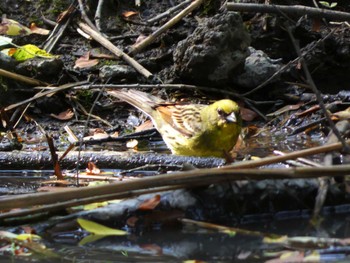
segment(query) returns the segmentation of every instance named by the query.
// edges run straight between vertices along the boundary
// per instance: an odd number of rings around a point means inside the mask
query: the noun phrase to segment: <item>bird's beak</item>
[[[234,112],[232,112],[232,113],[226,116],[225,119],[227,123],[236,123],[237,121],[237,120],[236,116]]]

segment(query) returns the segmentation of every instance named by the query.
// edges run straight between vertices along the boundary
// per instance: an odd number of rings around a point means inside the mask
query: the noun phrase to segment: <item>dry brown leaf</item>
[[[74,114],[72,110],[71,109],[67,109],[67,110],[58,114],[59,115],[54,114],[50,114],[50,116],[59,120],[69,120],[73,118]]]
[[[241,110],[240,110],[242,118],[245,121],[252,121],[258,116],[257,113],[247,108],[241,107]]]
[[[123,17],[126,18],[139,14],[139,12],[133,11],[126,11],[122,13]]]
[[[141,34],[136,40],[134,44],[132,45],[134,46],[140,43],[145,39],[148,37],[146,36]]]
[[[115,56],[112,54],[107,54],[102,52],[100,48],[94,48],[90,50],[90,57],[93,58],[99,58],[112,60],[116,60],[116,56]]]
[[[298,104],[291,105],[287,105],[283,107],[272,113],[266,115],[269,116],[273,117],[278,116],[284,113],[292,110],[296,110],[299,109],[302,104],[298,103]]]
[[[333,117],[337,118],[337,120],[345,120],[350,119],[350,107],[346,109],[345,110],[336,112],[332,114],[332,118]]]
[[[76,60],[74,68],[90,68],[97,65],[99,62],[99,60],[97,59],[90,59],[90,52],[88,52],[81,57]]]
[[[152,253],[155,253],[157,255],[161,255],[163,254],[162,247],[159,246],[155,244],[143,244],[139,246],[144,250],[148,251],[152,251]]]
[[[91,129],[89,132],[89,134],[93,135],[100,134],[108,134],[101,128],[94,128],[96,129]]]
[[[151,120],[148,120],[146,121],[140,125],[135,128],[135,132],[138,132],[150,129],[152,129],[154,126]]]
[[[91,136],[88,136],[84,137],[84,141],[95,140],[100,140],[108,138],[110,136],[106,133],[97,133]]]
[[[126,222],[128,226],[133,227],[135,227],[137,222],[139,219],[139,218],[135,216],[131,216],[133,217],[128,218]]]
[[[322,26],[322,21],[318,18],[313,18],[312,21],[312,31],[316,32],[320,32],[321,24]]]
[[[49,30],[42,28],[37,27],[35,23],[31,23],[30,28],[31,32],[37,34],[44,35],[48,35],[50,34],[50,30]]]
[[[88,168],[87,166],[86,171],[87,175],[97,175],[101,174],[101,170],[92,162],[88,162]]]
[[[24,233],[30,234],[34,234],[36,233],[35,229],[30,226],[26,225],[24,226],[19,227],[22,229]]]
[[[115,138],[119,137],[119,132],[115,131],[114,133],[110,135],[111,138]]]
[[[302,112],[297,112],[295,115],[299,117],[301,117],[306,116],[319,110],[320,108],[320,106],[319,105],[315,105]]]
[[[161,197],[160,195],[155,195],[153,198],[146,200],[142,203],[139,205],[138,209],[141,210],[152,210],[160,203]]]

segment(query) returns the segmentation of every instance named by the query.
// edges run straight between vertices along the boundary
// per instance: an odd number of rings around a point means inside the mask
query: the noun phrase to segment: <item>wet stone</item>
[[[125,65],[105,65],[101,67],[99,73],[99,77],[104,80],[107,80],[111,78],[128,78],[128,79],[137,77],[136,76],[136,72],[132,67]]]
[[[188,82],[195,84],[207,84],[209,83],[217,85],[231,82],[232,76],[236,70],[242,69],[245,59],[249,54],[248,47],[250,43],[250,37],[246,30],[238,13],[230,12],[223,14],[218,14],[210,18],[203,19],[191,35],[184,40],[178,43],[177,47],[174,53],[175,72],[179,77]]]
[[[16,70],[17,73],[22,74],[28,76],[41,76],[45,77],[50,76],[58,76],[63,66],[63,62],[59,59],[55,58],[32,58],[34,59],[29,59],[17,65]]]
[[[250,55],[246,59],[243,73],[238,75],[234,75],[232,76],[239,85],[243,87],[250,88],[254,88],[269,78],[281,68],[282,64],[280,59],[275,60],[268,57],[264,52],[260,50],[256,50],[249,46]],[[276,78],[273,80],[276,81],[280,79]]]

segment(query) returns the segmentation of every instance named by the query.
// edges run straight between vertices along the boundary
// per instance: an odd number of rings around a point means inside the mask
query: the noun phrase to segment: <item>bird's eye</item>
[[[222,116],[226,113],[220,108],[218,108],[217,111],[220,116]]]

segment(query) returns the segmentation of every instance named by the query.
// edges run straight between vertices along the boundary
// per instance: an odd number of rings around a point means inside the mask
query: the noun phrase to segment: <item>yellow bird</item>
[[[148,93],[135,90],[108,90],[109,94],[122,100],[132,105],[148,115],[151,119],[154,125],[161,135],[166,144],[173,154],[192,156],[203,156],[226,157],[230,150],[231,151],[235,144],[241,131],[241,123],[240,110],[237,103],[228,99],[219,100],[210,105],[177,103],[167,102]]]

